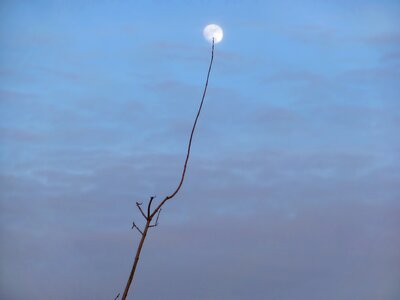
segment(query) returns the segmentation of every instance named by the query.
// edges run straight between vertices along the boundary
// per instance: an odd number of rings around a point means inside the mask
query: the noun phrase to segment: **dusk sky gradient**
[[[0,9],[0,300],[72,299],[112,299],[124,289],[139,238],[138,232],[130,229],[133,222],[144,223],[134,204],[156,194],[159,201],[176,188],[182,168],[189,134],[201,96],[212,47],[203,37],[202,30],[209,23],[219,24],[224,29],[224,39],[216,46],[208,93],[195,135],[185,183],[179,193],[162,211],[158,227],[150,230],[129,299],[183,300],[399,300],[400,294],[400,2],[396,0],[284,1],[129,1],[125,0],[71,1],[35,1],[1,0]]]

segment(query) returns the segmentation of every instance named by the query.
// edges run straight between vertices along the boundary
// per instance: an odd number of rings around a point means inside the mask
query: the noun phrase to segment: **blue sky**
[[[207,98],[196,132],[186,180],[181,191],[163,210],[159,227],[149,232],[131,299],[193,300],[258,299],[395,300],[400,298],[400,220],[400,142],[398,136],[400,124],[400,5],[397,1],[165,1],[4,1],[0,5],[0,226],[0,299],[111,299],[122,291],[131,267],[138,234],[130,229],[132,221],[141,222],[135,201],[145,201],[150,195],[165,196],[176,187],[183,162],[188,136],[202,92],[211,50],[201,33],[208,23],[218,23],[224,30],[224,39],[217,45]]]

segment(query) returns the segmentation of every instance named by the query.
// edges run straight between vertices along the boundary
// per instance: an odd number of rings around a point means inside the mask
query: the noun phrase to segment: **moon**
[[[204,28],[203,33],[204,36],[207,41],[212,42],[214,38],[214,43],[218,43],[222,40],[223,36],[223,31],[221,27],[215,24],[209,24]]]

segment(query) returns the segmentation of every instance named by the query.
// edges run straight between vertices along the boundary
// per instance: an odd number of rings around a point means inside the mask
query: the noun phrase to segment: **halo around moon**
[[[212,42],[214,38],[214,43],[218,43],[222,40],[223,36],[223,31],[221,27],[215,24],[209,24],[204,28],[203,33],[204,36],[207,41]]]

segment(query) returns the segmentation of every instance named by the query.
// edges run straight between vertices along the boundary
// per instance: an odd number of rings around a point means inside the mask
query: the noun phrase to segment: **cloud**
[[[393,30],[396,19],[386,20],[388,3],[376,5],[379,10],[360,8],[357,3],[304,3],[299,6],[287,3],[277,6],[261,3],[251,7],[251,19],[242,5],[215,5],[209,17],[221,17],[227,29],[226,39],[216,49],[215,63],[204,108],[196,133],[186,179],[180,193],[164,207],[159,226],[152,230],[146,243],[134,285],[134,297],[154,300],[207,299],[308,299],[388,299],[399,299],[400,257],[399,157],[398,68],[396,64],[397,32]],[[133,4],[82,6],[72,2],[66,6],[16,4],[21,10],[3,21],[8,33],[1,70],[0,183],[0,299],[113,299],[124,287],[139,237],[131,228],[132,220],[141,225],[144,221],[134,205],[136,201],[145,201],[153,194],[158,202],[176,188],[182,170],[188,135],[201,96],[210,50],[201,37],[175,35],[185,23],[187,29],[201,27],[200,11],[209,12],[207,5],[189,6],[187,10],[170,3],[161,10],[153,2],[142,6]],[[181,42],[188,37],[194,46]]]
[[[296,39],[301,42],[305,44],[317,45],[322,46],[336,46],[340,43],[344,43],[345,39],[342,35],[344,34],[338,28],[334,28],[330,27],[313,24],[314,25],[310,25],[291,27],[287,28],[283,31],[292,38]]]
[[[289,71],[283,71],[269,75],[263,82],[267,84],[279,82],[302,82],[306,83],[321,82],[326,80],[326,78],[322,75],[307,71],[293,71],[287,70]]]
[[[135,284],[136,297],[156,299],[241,299],[252,293],[252,299],[278,298],[283,299],[339,299],[396,299],[400,240],[395,232],[399,226],[398,187],[398,162],[389,160],[385,152],[380,155],[369,149],[360,152],[356,150],[319,149],[309,150],[270,148],[251,151],[238,147],[211,157],[196,150],[191,157],[187,180],[180,195],[166,206],[160,220],[160,227],[151,232],[144,251]],[[175,188],[182,166],[182,155],[171,153],[123,154],[114,148],[110,151],[76,147],[61,147],[41,151],[13,173],[4,169],[1,188],[2,202],[2,250],[2,280],[1,297],[9,299],[39,299],[60,293],[64,299],[87,298],[105,299],[114,296],[122,289],[132,262],[137,233],[129,230],[131,221],[141,222],[134,203],[156,193],[159,199]],[[269,109],[277,120],[293,118],[289,109]]]
[[[21,141],[23,142],[30,141],[40,140],[42,137],[40,133],[34,131],[22,129],[12,128],[0,128],[0,138],[3,142],[4,143],[13,143]]]
[[[365,42],[372,45],[379,46],[400,46],[400,33],[398,32],[384,32],[386,33],[382,33],[370,36],[366,38],[365,37]]]

